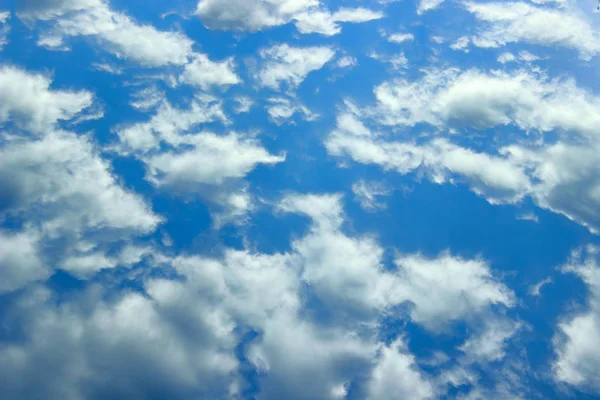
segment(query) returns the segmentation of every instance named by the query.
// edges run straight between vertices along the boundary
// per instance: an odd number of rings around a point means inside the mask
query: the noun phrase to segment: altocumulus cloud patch
[[[600,396],[600,162],[600,85],[597,79],[600,27],[594,4],[574,1],[471,2],[367,0],[187,0],[147,3],[101,0],[53,1],[19,0],[0,9],[0,399],[17,399],[480,399],[595,398]]]

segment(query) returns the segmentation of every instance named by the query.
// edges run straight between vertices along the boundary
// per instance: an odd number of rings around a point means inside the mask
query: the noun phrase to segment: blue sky
[[[592,399],[600,397],[600,88],[599,79],[600,27],[594,1],[544,0],[505,2],[430,0],[193,0],[187,1],[21,0],[0,5],[0,399]]]

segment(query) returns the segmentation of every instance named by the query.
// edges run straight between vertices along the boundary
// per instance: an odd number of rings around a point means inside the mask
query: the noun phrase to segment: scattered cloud
[[[556,380],[578,388],[591,394],[600,394],[600,383],[595,372],[600,368],[600,352],[596,344],[600,339],[600,269],[597,263],[598,248],[590,247],[584,252],[576,252],[568,264],[564,267],[564,271],[576,274],[582,279],[587,286],[589,292],[587,310],[574,315],[566,315],[558,326],[558,331],[554,343],[557,358],[553,365],[553,371]]]
[[[364,180],[360,180],[352,185],[352,191],[355,195],[355,199],[360,205],[364,209],[371,212],[386,208],[385,204],[379,202],[377,198],[381,196],[389,196],[391,193],[391,189],[384,183],[374,181],[370,182]]]
[[[414,36],[412,34],[408,33],[395,33],[388,36],[387,39],[389,42],[398,44],[401,43],[408,41],[412,41],[414,40]]]
[[[299,114],[304,120],[311,121],[317,119],[319,115],[312,112],[305,106],[301,104],[300,105],[296,99],[290,99],[282,97],[275,97],[267,99],[266,107],[270,120],[279,125],[286,123],[294,123],[293,116]]]
[[[77,91],[50,90],[50,86],[52,82],[51,78],[45,75],[30,72],[14,67],[5,65],[0,67],[0,123],[11,121],[20,127],[29,131],[40,134],[50,129],[60,120],[70,120],[85,109],[91,106],[93,101],[93,94],[85,90]]]
[[[283,82],[290,88],[294,88],[300,85],[305,78],[312,72],[320,69],[334,57],[335,51],[326,46],[302,47],[292,47],[287,44],[281,44],[260,50],[260,57],[264,60],[259,70],[255,76],[261,86],[278,90]]]
[[[184,71],[180,78],[181,82],[204,89],[208,89],[213,86],[226,86],[238,84],[241,82],[240,78],[235,74],[233,58],[230,58],[221,62],[213,62],[205,54],[195,54],[191,62],[185,66]]]
[[[493,48],[505,46],[506,44],[523,42],[539,45],[569,48],[578,51],[582,59],[589,59],[600,51],[600,46],[599,42],[600,34],[587,20],[568,8],[558,8],[538,7],[522,2],[512,2],[500,3],[496,2],[480,3],[466,2],[465,7],[481,22],[482,30],[472,38],[473,45],[484,48]]]
[[[237,0],[233,1],[217,0],[200,0],[196,10],[196,14],[206,26],[212,29],[240,31],[257,31],[294,22],[299,32],[303,34],[316,33],[328,36],[337,35],[341,30],[340,23],[361,23],[383,18],[383,13],[364,8],[342,8],[333,13],[321,6],[320,0]]]

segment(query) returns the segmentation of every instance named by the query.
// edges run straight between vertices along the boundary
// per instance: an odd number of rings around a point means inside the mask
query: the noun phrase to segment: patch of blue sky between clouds
[[[439,0],[182,0],[141,4],[124,0],[19,0],[0,7],[0,399],[426,399],[449,398],[477,399],[594,398],[600,396],[600,269],[598,265],[600,221],[600,85],[597,79],[600,25],[593,1],[454,2]]]

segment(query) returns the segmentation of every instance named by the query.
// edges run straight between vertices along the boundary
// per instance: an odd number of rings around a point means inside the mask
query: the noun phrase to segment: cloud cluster
[[[380,165],[384,169],[406,174],[417,170],[425,172],[432,181],[440,183],[462,179],[476,192],[492,203],[516,203],[528,195],[541,207],[560,213],[597,233],[600,227],[598,216],[600,204],[597,162],[598,146],[597,129],[600,119],[595,111],[600,105],[598,97],[579,87],[571,80],[551,80],[526,70],[484,73],[477,70],[427,70],[421,80],[412,82],[402,79],[385,82],[374,89],[377,105],[368,109],[343,112],[338,116],[337,126],[325,141],[329,153],[338,156],[347,156],[360,163]],[[508,135],[499,138],[500,146],[489,152],[476,151],[464,145],[458,145],[445,136],[424,140],[392,141],[387,135],[373,132],[365,126],[361,119],[377,123],[378,128],[397,127],[411,127],[425,122],[441,130],[472,130],[481,131],[502,126],[513,126],[530,134],[518,136]],[[558,132],[561,140],[543,139]]]
[[[58,121],[71,119],[92,103],[93,95],[85,91],[75,92],[53,91],[49,89],[51,81],[48,77],[12,67],[5,67],[0,70],[0,96],[3,100],[0,120],[6,129],[2,134],[3,145],[0,149],[0,185],[4,188],[0,197],[0,217],[22,220],[21,232],[2,232],[4,246],[2,250],[3,269],[7,277],[3,290],[16,289],[31,281],[47,277],[49,269],[57,267],[61,257],[76,253],[84,254],[108,243],[114,243],[153,231],[161,220],[140,196],[125,189],[113,175],[109,164],[99,156],[98,152],[89,137],[58,129]],[[92,242],[85,244],[90,233],[94,235]],[[19,248],[5,247],[18,244]]]
[[[300,85],[311,72],[321,69],[325,64],[333,58],[335,52],[332,48],[325,46],[301,47],[293,47],[286,44],[281,44],[262,49],[259,54],[263,60],[257,73],[256,78],[261,86],[274,89],[278,89],[282,84],[286,84],[288,88],[294,88]]]
[[[352,237],[341,231],[345,218],[339,195],[306,195],[288,194],[276,206],[282,213],[299,213],[311,219],[308,233],[293,241],[290,253],[264,254],[224,248],[221,255],[213,257],[186,255],[167,256],[151,251],[139,270],[144,294],[129,290],[110,294],[111,289],[92,285],[74,298],[55,306],[50,290],[36,286],[22,294],[5,317],[25,334],[23,341],[0,346],[1,383],[0,392],[4,397],[34,398],[43,392],[45,398],[97,398],[109,396],[149,397],[150,393],[181,398],[234,396],[245,389],[236,352],[240,347],[247,359],[259,372],[260,398],[343,398],[351,385],[369,398],[380,398],[394,393],[420,399],[433,398],[439,389],[438,384],[420,370],[402,337],[387,345],[376,339],[378,315],[384,310],[406,302],[414,304],[410,316],[415,322],[435,331],[458,318],[495,315],[490,306],[496,303],[512,306],[511,295],[503,285],[492,278],[488,264],[478,260],[465,260],[445,254],[431,260],[415,254],[397,258],[398,271],[386,270],[382,263],[382,250],[372,236]],[[465,342],[465,353],[479,355],[490,346],[487,340]],[[182,280],[152,275],[150,270],[157,268],[172,268]],[[130,251],[118,262],[140,263],[139,251]],[[16,376],[35,376],[37,384],[31,388]],[[324,310],[335,311],[335,317],[327,322],[318,315]],[[1,250],[0,257],[18,258],[18,254]],[[256,332],[256,337],[245,343],[244,337],[248,331]],[[438,299],[431,303],[425,299],[434,291]]]
[[[316,33],[328,36],[337,35],[341,30],[339,23],[359,23],[383,18],[383,13],[364,8],[342,8],[332,13],[321,5],[320,0],[237,0],[233,1],[227,0],[200,0],[196,9],[196,13],[203,23],[211,29],[242,31],[257,31],[294,22],[299,32],[303,34]]]
[[[598,249],[594,247],[588,247],[583,253],[581,250],[575,253],[570,261],[564,268],[564,272],[574,273],[580,277],[587,286],[589,292],[588,297],[588,306],[586,311],[573,315],[567,315],[559,325],[559,331],[555,338],[554,344],[557,358],[553,366],[553,371],[557,380],[574,386],[586,392],[600,394],[600,382],[596,373],[600,365],[600,351],[596,345],[600,339],[600,268],[597,263]]]
[[[472,38],[473,44],[479,47],[486,48],[500,47],[510,43],[522,42],[539,45],[569,48],[578,51],[582,59],[589,59],[600,51],[599,37],[600,33],[589,21],[574,11],[564,8],[555,8],[539,7],[523,2],[507,2],[503,3],[495,2],[482,3],[466,2],[465,6],[483,25],[481,32]]]

